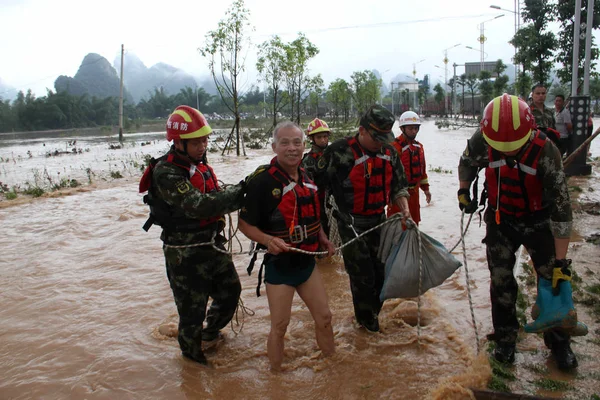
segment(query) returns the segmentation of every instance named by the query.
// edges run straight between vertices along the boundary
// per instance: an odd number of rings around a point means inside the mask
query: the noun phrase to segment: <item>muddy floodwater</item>
[[[323,276],[332,311],[337,354],[325,359],[316,346],[312,318],[301,300],[296,296],[286,339],[283,372],[271,373],[266,353],[266,343],[270,325],[266,293],[256,298],[257,276],[245,273],[250,257],[239,253],[233,258],[242,282],[243,306],[232,323],[223,332],[226,340],[207,352],[210,369],[182,358],[173,330],[177,322],[177,313],[165,272],[159,227],[142,230],[148,211],[136,189],[145,155],[159,156],[169,149],[162,133],[127,135],[123,148],[115,148],[116,137],[37,138],[30,140],[8,136],[0,137],[0,182],[8,187],[51,186],[74,180],[79,184],[33,199],[24,196],[0,201],[0,322],[0,399],[382,399],[469,398],[464,389],[443,379],[449,377],[466,386],[485,388],[490,371],[485,356],[477,358],[476,331],[472,325],[464,265],[444,283],[421,297],[421,330],[417,337],[417,299],[387,300],[380,315],[381,333],[372,334],[356,327],[348,278],[338,259],[319,260],[318,268]],[[597,317],[580,312],[580,318],[590,326],[589,337],[577,339],[573,346],[581,364],[577,372],[568,374],[557,371],[540,337],[528,335],[519,344],[516,365],[512,370],[518,379],[510,385],[515,392],[559,398],[587,399],[600,392],[600,352]],[[432,204],[423,204],[421,230],[451,249],[460,239],[460,214],[456,200],[458,159],[474,129],[438,130],[432,121],[425,122],[417,138],[424,144],[431,184]],[[481,242],[486,227],[474,218],[466,238],[466,256],[470,289],[481,353],[487,353],[486,335],[492,331],[489,298],[489,275]],[[586,279],[598,281],[600,247],[583,239],[600,230],[600,217],[577,213],[576,239],[571,246],[572,257],[591,272]],[[270,149],[248,150],[245,158],[209,153],[209,160],[220,180],[233,184],[273,157]],[[595,168],[592,177],[574,180],[582,190],[578,198],[586,203],[600,202],[600,179]],[[540,375],[533,365],[545,368],[545,377],[567,383],[571,389],[554,392],[534,385]],[[247,250],[249,241],[239,232],[232,251]],[[592,143],[591,154],[600,156],[600,143]],[[463,262],[462,245],[453,252]],[[234,213],[230,220],[235,228],[237,217]]]

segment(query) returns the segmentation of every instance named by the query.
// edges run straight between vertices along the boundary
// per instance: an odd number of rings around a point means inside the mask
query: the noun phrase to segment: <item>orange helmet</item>
[[[531,133],[535,126],[534,118],[529,107],[526,102],[515,96],[504,93],[503,95],[495,98],[489,102],[484,111],[480,126],[484,138],[491,147],[502,152],[510,152],[521,148],[529,138]]]
[[[166,137],[169,142],[175,139],[193,139],[209,135],[212,131],[206,119],[201,112],[196,109],[186,105],[182,105],[177,107],[169,117],[167,122],[166,129],[167,130]]]
[[[320,119],[316,118],[308,124],[307,130],[306,132],[308,136],[311,136],[316,134],[325,132],[329,133],[331,131],[330,130],[326,122]]]

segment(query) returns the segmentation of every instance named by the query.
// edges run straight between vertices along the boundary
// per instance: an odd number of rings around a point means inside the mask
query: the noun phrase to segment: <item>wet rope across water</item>
[[[469,272],[467,264],[465,237],[468,224],[466,229],[463,229],[464,225],[464,217],[465,213],[463,209],[461,216],[460,226],[461,236],[459,243],[463,242],[462,243],[463,259],[466,281],[466,285],[471,316],[473,326],[476,340],[477,354],[481,353],[480,352],[480,343],[478,329],[475,317],[472,297],[470,287],[470,283]],[[470,217],[469,222],[472,221]]]

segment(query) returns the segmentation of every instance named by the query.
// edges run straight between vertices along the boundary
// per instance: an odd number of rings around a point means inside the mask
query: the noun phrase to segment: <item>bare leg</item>
[[[267,352],[270,363],[273,370],[280,370],[283,359],[284,347],[284,338],[290,319],[292,302],[295,291],[294,287],[282,284],[276,285],[266,283],[266,290],[268,299],[271,321],[271,328],[268,339],[267,346]]]
[[[316,341],[324,356],[332,355],[335,351],[335,346],[332,325],[332,315],[328,305],[328,300],[324,285],[320,274],[317,268],[315,268],[309,279],[305,282],[297,287],[298,293],[307,306],[315,322]]]

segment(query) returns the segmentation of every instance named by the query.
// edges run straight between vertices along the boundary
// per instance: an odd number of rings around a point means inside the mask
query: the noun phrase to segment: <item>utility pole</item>
[[[120,76],[120,87],[119,108],[119,142],[123,144],[123,82],[124,60],[124,46],[122,43],[121,51],[121,55]]]

